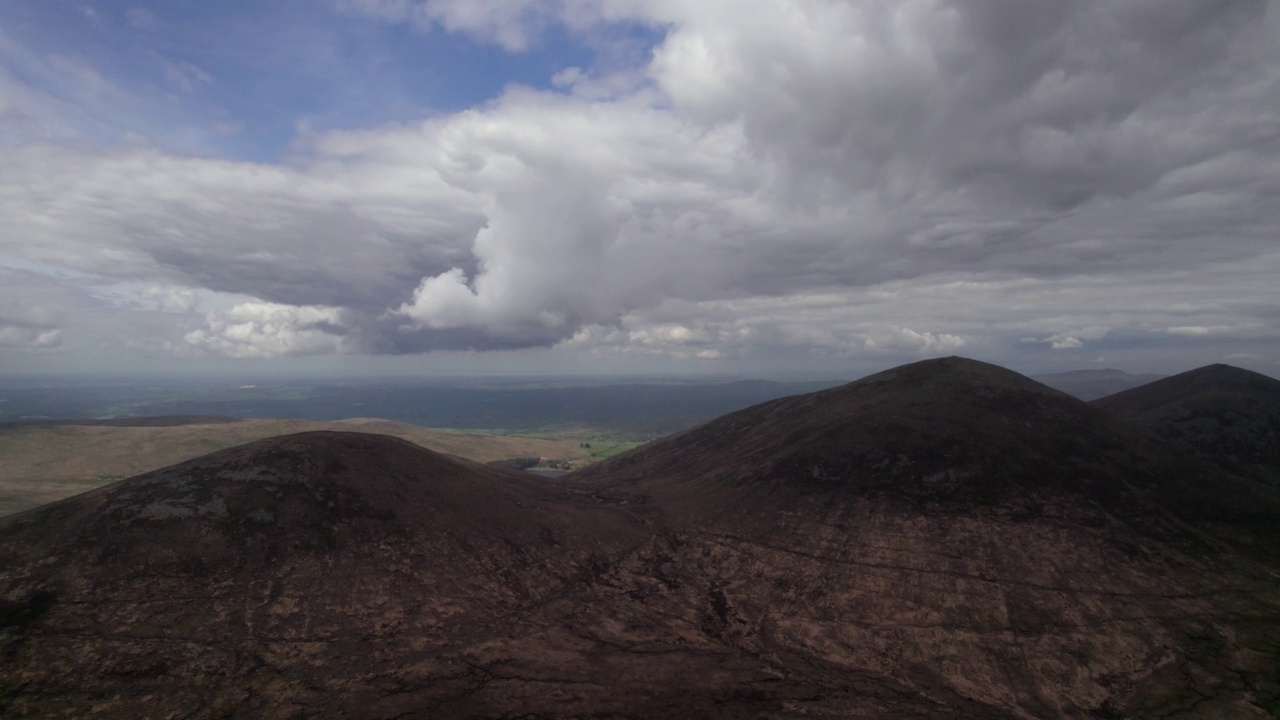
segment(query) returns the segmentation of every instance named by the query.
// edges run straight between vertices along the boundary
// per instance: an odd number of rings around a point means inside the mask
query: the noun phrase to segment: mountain
[[[1083,400],[1090,401],[1159,380],[1167,376],[1155,374],[1131,374],[1117,369],[1089,369],[1031,376],[1034,380]]]
[[[727,514],[772,513],[782,504],[837,497],[873,500],[928,513],[983,511],[1037,513],[1046,506],[1088,513],[1098,510],[1156,522],[1149,505],[1162,503],[1164,510],[1194,515],[1204,509],[1196,503],[1177,505],[1182,493],[1198,487],[1202,469],[1171,462],[1158,441],[1077,399],[998,366],[956,357],[901,366],[834,389],[763,403],[647,445],[576,474],[660,508],[669,519],[692,517],[704,520]]]
[[[1230,470],[1269,478],[1280,485],[1280,380],[1257,373],[1223,364],[1214,364],[1094,401],[1094,405],[1168,441],[1188,448]]]
[[[431,706],[396,689],[407,686],[435,687],[437,703],[447,703],[450,687],[467,673],[436,660],[441,647],[490,641],[505,620],[588,578],[610,558],[648,537],[628,515],[523,474],[502,471],[431,452],[397,438],[357,433],[313,432],[270,439],[219,452],[0,520],[0,655],[0,714],[7,716],[167,716],[290,715],[305,707],[350,715],[395,715],[398,701]]]
[[[1252,551],[1259,518],[1280,518],[1262,495],[1246,513],[1208,499],[1233,477],[1084,402],[996,366],[951,357],[897,368],[844,386],[747,408],[553,481],[485,468],[376,436],[309,434],[255,442],[0,521],[0,715],[21,716],[565,717],[1266,718],[1280,711],[1280,563]]]
[[[544,458],[582,463],[589,462],[593,452],[606,452],[612,445],[593,437],[595,449],[582,448],[580,438],[557,439],[437,430],[378,419],[360,418],[326,422],[290,419],[240,419],[193,417],[119,419],[82,424],[78,420],[53,423],[0,423],[0,516],[36,507],[118,480],[261,439],[307,431],[367,432],[399,437],[433,451],[447,453],[484,463],[521,458]]]
[[[765,403],[632,451],[570,476],[641,509],[673,534],[633,578],[661,573],[666,585],[648,588],[665,608],[679,608],[752,657],[770,658],[779,668],[802,667],[815,686],[806,703],[783,701],[790,712],[809,707],[817,714],[1007,717],[1265,717],[1280,710],[1275,674],[1280,664],[1280,584],[1275,565],[1262,564],[1208,530],[1208,521],[1251,529],[1255,516],[1204,500],[1222,479],[1193,464],[1166,457],[1160,443],[1075,399],[996,366],[951,357],[901,367],[831,390]],[[1269,521],[1280,519],[1279,503],[1254,509]]]

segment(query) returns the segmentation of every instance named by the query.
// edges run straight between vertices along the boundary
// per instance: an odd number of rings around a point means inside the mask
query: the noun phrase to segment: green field
[[[366,432],[397,436],[431,450],[486,463],[517,458],[539,458],[541,467],[578,468],[637,446],[639,442],[588,429],[507,434],[425,427],[376,419],[356,419],[330,422],[262,419],[209,424],[194,424],[165,427],[131,427],[70,425],[0,427],[0,517],[67,497],[119,480],[230,447],[277,435],[318,430]]]
[[[541,430],[513,432],[505,437],[516,437],[576,443],[584,456],[582,460],[574,459],[571,463],[571,468],[576,469],[592,462],[608,458],[642,445],[645,441],[632,435],[611,433],[589,428],[571,427],[555,427]]]

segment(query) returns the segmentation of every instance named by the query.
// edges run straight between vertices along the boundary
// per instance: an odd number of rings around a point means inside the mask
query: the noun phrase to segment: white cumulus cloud
[[[240,303],[227,312],[208,313],[205,328],[189,332],[185,337],[186,344],[194,349],[233,358],[265,358],[293,355],[307,355],[355,352],[363,349],[350,335],[347,313],[338,308],[310,306],[301,307],[262,302]]]

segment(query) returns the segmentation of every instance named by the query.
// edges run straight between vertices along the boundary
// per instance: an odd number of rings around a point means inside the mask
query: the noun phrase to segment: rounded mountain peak
[[[655,498],[681,498],[666,504],[682,513],[715,514],[722,508],[763,509],[788,503],[797,497],[877,498],[929,508],[988,508],[1029,502],[1048,493],[1096,498],[1113,493],[1121,477],[1157,474],[1143,438],[1084,402],[1007,369],[966,358],[950,357],[900,366],[833,389],[771,401],[726,416],[591,467],[572,476]]]
[[[962,397],[967,393],[974,393],[981,397],[1001,393],[1023,393],[1059,398],[1070,398],[1066,394],[1049,387],[1016,372],[1000,366],[957,356],[950,356],[907,364],[877,373],[834,389],[830,392],[843,391],[867,396],[881,393],[895,400],[901,400],[904,393],[927,390],[930,397],[939,402],[948,402],[952,395]]]
[[[1255,372],[1225,364],[1213,364],[1168,377],[1097,400],[1095,404],[1101,407],[1128,412],[1139,408],[1186,400],[1198,394],[1211,393],[1243,393],[1253,395],[1264,394],[1271,397],[1280,397],[1280,380]]]
[[[40,514],[91,513],[90,527],[185,521],[283,528],[336,523],[360,517],[391,519],[409,509],[405,502],[411,495],[440,496],[463,490],[471,474],[489,475],[493,471],[470,462],[435,453],[396,437],[362,433],[320,431],[274,437],[223,450],[145,474],[30,512]]]
[[[594,502],[578,499],[535,476],[493,468],[426,449],[399,438],[365,433],[320,431],[275,437],[216,452],[0,520],[0,539],[39,552],[56,547],[58,553],[93,566],[199,566],[212,573],[241,572],[312,556],[328,556],[371,543],[414,544],[421,548],[437,546],[437,556],[504,543],[546,549],[574,537],[589,551],[613,535],[626,536],[626,524],[600,513],[578,512],[575,507],[590,508]]]
[[[1192,370],[1094,401],[1094,405],[1136,427],[1195,452],[1230,471],[1259,477],[1274,488],[1280,480],[1280,381],[1262,374],[1224,364],[1216,364]]]

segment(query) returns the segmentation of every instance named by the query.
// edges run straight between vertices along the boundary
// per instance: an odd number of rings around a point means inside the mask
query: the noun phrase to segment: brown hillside
[[[784,702],[787,708],[820,708],[828,714],[967,713],[990,717],[1264,717],[1280,709],[1275,673],[1280,667],[1280,588],[1274,566],[1258,565],[1218,538],[1256,542],[1256,536],[1223,531],[1204,520],[1239,520],[1232,502],[1200,507],[1225,478],[1162,456],[1160,445],[1075,399],[995,366],[950,357],[902,367],[832,390],[765,403],[647,446],[570,476],[643,509],[671,529],[667,541],[617,581],[652,604],[678,609],[754,657],[772,658],[781,672],[799,662],[822,687],[812,705]],[[1264,519],[1280,517],[1274,503],[1258,510]]]
[[[435,686],[436,702],[444,702],[460,671],[440,663],[439,649],[501,635],[501,622],[592,576],[606,561],[645,537],[631,518],[522,474],[505,472],[421,449],[400,439],[367,434],[316,432],[270,439],[213,454],[0,520],[0,583],[4,626],[1,715],[84,717],[87,713],[117,717],[261,714],[266,708],[324,707],[343,714],[392,711],[397,686]]]
[[[1200,469],[1180,468],[1165,457],[1159,444],[1077,399],[997,366],[956,357],[901,366],[838,388],[761,404],[647,445],[576,473],[574,477],[649,503],[676,518],[708,519],[725,513],[768,514],[802,504],[861,499],[932,514],[970,512],[1010,515],[1066,513],[1088,518],[1131,518],[1147,525],[1170,519],[1155,506],[1172,504],[1200,484]],[[1204,509],[1184,503],[1179,509],[1194,515]]]
[[[1265,495],[1230,502],[1239,477],[1166,453],[1167,445],[1082,402],[995,366],[952,358],[908,365],[836,389],[757,405],[552,482],[491,470],[380,437],[314,433],[265,441],[141,477],[0,522],[1,623],[0,714],[8,716],[480,718],[1267,718],[1280,713],[1280,564],[1255,551],[1268,518],[1280,517]]]

